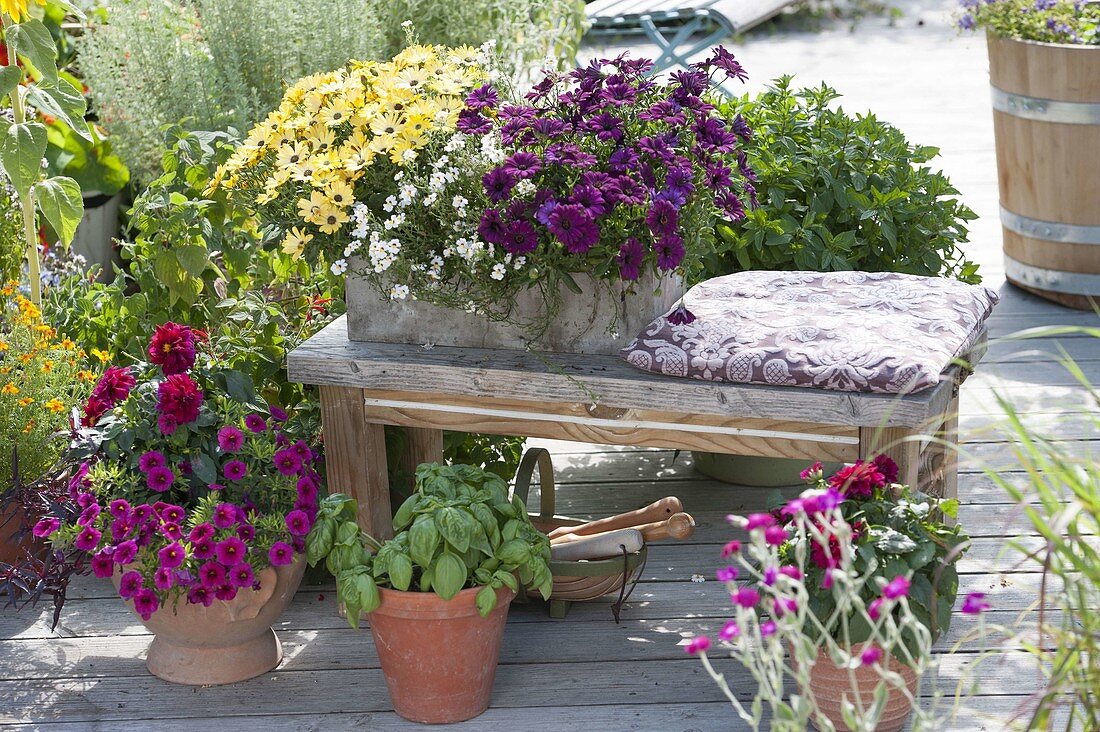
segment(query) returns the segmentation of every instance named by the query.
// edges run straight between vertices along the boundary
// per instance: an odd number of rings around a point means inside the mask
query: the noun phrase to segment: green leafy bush
[[[962,11],[958,19],[958,26],[964,30],[984,29],[997,36],[1022,40],[1061,44],[1100,45],[1100,4],[1075,0],[960,0]]]
[[[469,465],[442,465],[435,463],[418,466],[415,492],[398,508],[393,521],[395,537],[382,543],[363,533],[356,522],[356,501],[340,494],[325,498],[306,544],[308,562],[313,566],[324,560],[329,571],[337,578],[338,598],[346,604],[348,621],[357,628],[361,612],[373,612],[381,602],[379,586],[402,591],[431,591],[448,601],[464,588],[481,587],[476,599],[479,612],[486,617],[497,604],[496,590],[506,587],[515,592],[521,585],[535,587],[545,598],[549,598],[552,582],[549,539],[534,528],[521,499],[507,496],[507,483],[497,475]]]
[[[719,254],[708,263],[708,277],[744,270],[890,271],[929,276],[945,275],[972,283],[980,281],[977,265],[966,258],[960,245],[968,240],[965,223],[977,216],[957,199],[958,192],[942,173],[924,165],[939,153],[936,148],[911,145],[901,131],[870,114],[853,116],[828,106],[840,96],[826,85],[814,89],[792,90],[790,77],[781,77],[762,94],[729,102],[728,117],[740,112],[752,129],[752,138],[746,145],[747,161],[759,178],[754,184],[759,206],[735,226],[718,222]]]

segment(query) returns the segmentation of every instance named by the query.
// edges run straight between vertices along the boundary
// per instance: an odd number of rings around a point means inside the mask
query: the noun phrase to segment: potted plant
[[[854,116],[835,104],[841,95],[826,85],[802,89],[793,88],[790,77],[781,77],[759,94],[736,99],[720,110],[730,120],[739,117],[751,134],[742,146],[752,173],[750,208],[741,222],[718,218],[715,226],[718,252],[706,261],[706,278],[747,270],[820,271],[885,271],[956,278],[972,284],[979,283],[978,265],[967,258],[962,247],[968,240],[967,223],[977,216],[961,202],[948,177],[928,166],[939,150],[910,142],[902,131],[869,113]],[[744,485],[765,486],[797,485],[803,464],[792,459],[693,453],[695,468],[713,478]],[[839,463],[825,466],[837,470]]]
[[[223,366],[201,333],[171,322],[158,327],[148,348],[149,364],[108,368],[84,406],[82,432],[73,453],[86,458],[71,479],[72,498],[82,511],[74,520],[48,515],[35,524],[34,535],[51,541],[55,549],[75,548],[88,554],[93,574],[113,581],[119,593],[155,636],[146,662],[153,675],[181,684],[219,684],[247,679],[272,669],[281,659],[281,646],[270,626],[291,601],[303,574],[305,541],[316,516],[319,485],[313,450],[301,439],[295,440],[286,412],[260,402],[247,375]]]
[[[961,29],[985,29],[987,36],[1007,280],[1056,303],[1091,311],[1100,292],[1100,258],[1096,252],[1100,239],[1100,214],[1092,191],[1095,171],[1100,163],[1100,90],[1094,82],[1100,75],[1100,3],[1068,0],[1003,0],[993,3],[962,0]]]
[[[888,457],[849,465],[825,481],[818,463],[804,473],[813,487],[774,512],[729,519],[748,532],[748,542],[729,542],[721,553],[730,565],[718,571],[718,578],[728,586],[735,614],[718,635],[723,648],[762,681],[753,705],[742,705],[705,655],[712,640],[697,636],[687,650],[700,656],[743,720],[759,729],[766,709],[778,726],[771,729],[804,730],[811,721],[817,729],[895,732],[904,726],[919,695],[920,679],[934,663],[930,647],[949,626],[958,585],[955,565],[969,543],[960,527],[943,523],[955,511],[956,501],[936,499],[895,483],[898,468]],[[981,597],[969,597],[963,612],[981,611]],[[796,691],[788,696],[783,683],[791,680]],[[916,712],[928,723],[926,709]]]
[[[743,129],[722,119],[708,101],[714,75],[747,78],[740,64],[721,47],[708,60],[659,82],[646,74],[653,62],[621,56],[561,74],[550,71],[524,95],[494,82],[490,50],[413,45],[387,63],[353,62],[343,69],[303,79],[288,91],[280,108],[256,128],[211,184],[252,202],[285,253],[348,276],[348,330],[353,340],[506,348],[527,347],[586,353],[615,353],[655,317],[667,312],[683,292],[683,280],[697,276],[714,237],[709,223],[717,211],[735,220],[743,215],[743,166],[738,166],[737,147]]]
[[[458,722],[480,715],[489,705],[509,604],[522,584],[550,597],[551,583],[549,539],[534,528],[520,499],[507,497],[507,483],[499,476],[469,465],[422,464],[416,470],[416,491],[399,507],[394,518],[395,537],[381,544],[361,531],[355,521],[355,501],[339,494],[325,498],[306,545],[311,565],[324,560],[337,581],[338,599],[345,604],[350,625],[357,628],[361,612],[366,613],[395,711],[409,720],[426,723]]]

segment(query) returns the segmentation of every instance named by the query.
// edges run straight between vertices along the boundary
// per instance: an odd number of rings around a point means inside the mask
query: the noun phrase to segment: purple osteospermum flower
[[[640,182],[629,176],[623,175],[614,180],[608,193],[612,197],[619,202],[629,205],[641,205],[645,203],[648,194],[645,188]]]
[[[621,278],[625,281],[635,281],[640,277],[642,265],[644,261],[644,247],[636,237],[629,237],[621,247],[616,259],[619,269]]]
[[[646,216],[646,223],[652,233],[656,236],[660,236],[675,233],[678,222],[678,211],[672,203],[666,200],[659,200],[654,202]]]
[[[242,447],[244,436],[240,429],[234,426],[225,426],[219,430],[217,437],[219,446],[224,452],[236,452]]]
[[[166,466],[166,461],[165,457],[161,452],[153,450],[146,452],[139,457],[139,468],[143,473],[147,473],[155,468]]]
[[[642,153],[647,155],[656,161],[663,163],[668,163],[673,157],[673,152],[669,147],[666,141],[660,137],[652,136],[640,138],[638,144],[638,150]]]
[[[309,533],[311,527],[311,523],[306,513],[300,510],[295,510],[288,513],[285,518],[285,523],[288,530],[293,536],[304,536]]]
[[[898,575],[884,587],[882,593],[884,598],[893,600],[907,595],[910,587],[910,580],[903,575]]]
[[[594,218],[604,214],[606,210],[605,200],[602,194],[596,187],[589,185],[579,185],[574,188],[569,202],[578,205],[582,207]]]
[[[269,561],[274,566],[282,566],[291,564],[293,561],[293,556],[294,552],[291,546],[281,541],[274,542],[269,552]]]
[[[528,221],[516,220],[509,223],[506,227],[502,245],[507,252],[514,254],[524,254],[534,251],[538,246],[538,238],[535,229]]]
[[[745,218],[744,206],[738,196],[730,191],[726,191],[717,196],[715,200],[716,205],[733,221],[739,221]]]
[[[657,256],[658,267],[663,270],[670,271],[676,268],[682,262],[685,255],[684,243],[682,238],[674,234],[667,234],[660,237],[654,246]]]
[[[733,133],[746,142],[750,140],[752,135],[752,131],[750,126],[741,114],[737,114],[733,120],[732,127]]]
[[[134,597],[143,587],[143,578],[139,572],[131,570],[123,574],[120,580],[119,589],[120,598],[127,599]]]
[[[696,320],[696,316],[681,303],[673,312],[668,315],[666,319],[669,324],[677,326],[681,326],[691,324]]]
[[[623,173],[631,170],[638,164],[638,154],[633,148],[627,147],[620,147],[610,154],[608,165],[608,169],[615,173]]]
[[[302,465],[301,460],[293,449],[288,449],[277,452],[274,456],[273,460],[275,466],[280,473],[286,476],[295,475],[301,471]]]
[[[247,429],[254,433],[261,433],[267,429],[267,424],[263,417],[257,414],[248,414],[245,419],[245,424]]]
[[[516,182],[515,176],[503,167],[498,167],[485,174],[482,178],[482,183],[485,191],[490,200],[497,203],[508,197]]]
[[[598,140],[606,142],[619,142],[623,136],[623,121],[607,112],[604,112],[590,119],[587,124],[588,130],[595,133]]]
[[[549,219],[550,215],[561,203],[555,199],[547,195],[546,199],[539,204],[535,216],[536,221],[545,226],[549,225]]]
[[[492,125],[491,121],[479,114],[476,110],[468,109],[463,109],[459,114],[456,126],[457,130],[465,134],[474,135],[483,135],[492,129]]]
[[[716,191],[727,188],[732,184],[732,170],[719,162],[718,163],[708,164],[705,168],[705,179],[707,187]]]
[[[690,167],[678,167],[669,170],[666,176],[665,183],[670,191],[685,196],[690,195],[695,189],[692,173]]]
[[[518,151],[510,156],[504,163],[504,169],[511,175],[518,179],[522,179],[529,178],[537,174],[541,167],[540,161],[537,155],[526,151]]]
[[[74,543],[77,549],[87,552],[93,551],[97,546],[101,538],[101,532],[94,528],[86,525],[77,535]]]
[[[241,563],[234,566],[229,573],[229,579],[234,586],[240,588],[250,588],[255,582],[253,570],[250,564],[246,563]]]
[[[105,551],[101,551],[93,556],[91,561],[91,565],[94,576],[98,578],[107,578],[113,575],[114,569],[114,561],[111,554]]]
[[[247,546],[243,541],[236,537],[230,537],[217,543],[215,547],[215,555],[219,563],[226,566],[234,566],[246,557],[248,550]]]
[[[499,211],[493,208],[488,208],[482,213],[478,227],[478,235],[487,242],[495,244],[502,244],[505,237],[505,225]]]
[[[223,473],[226,479],[233,481],[238,481],[244,478],[247,474],[247,466],[243,461],[237,460],[231,460],[226,463],[223,468]]]
[[[465,106],[472,109],[479,110],[485,108],[494,108],[499,102],[498,92],[491,85],[486,84],[470,92],[465,101]]]
[[[575,204],[561,204],[554,208],[548,218],[548,227],[551,233],[572,253],[585,253],[599,241],[599,229],[592,217],[584,208]]]
[[[159,603],[155,593],[149,589],[141,589],[133,598],[135,611],[139,614],[143,621],[148,621],[158,608]]]
[[[164,492],[170,489],[176,477],[172,470],[166,467],[157,467],[152,469],[147,473],[146,480],[146,484],[149,489],[158,492]]]

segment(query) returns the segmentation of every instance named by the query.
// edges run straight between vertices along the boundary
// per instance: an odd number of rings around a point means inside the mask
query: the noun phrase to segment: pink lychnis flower
[[[697,655],[708,650],[711,644],[709,637],[705,636],[699,636],[694,638],[685,646],[685,650],[688,654]]]
[[[910,584],[910,580],[901,574],[889,582],[883,589],[882,593],[885,598],[893,600],[908,595]]]

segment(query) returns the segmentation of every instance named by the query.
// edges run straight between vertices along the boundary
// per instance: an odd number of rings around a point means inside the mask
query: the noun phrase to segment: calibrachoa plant
[[[183,325],[167,323],[157,328],[148,349],[149,364],[108,368],[85,405],[84,423],[95,454],[80,466],[70,482],[71,496],[82,511],[72,522],[48,515],[35,526],[33,534],[91,554],[91,569],[98,578],[121,572],[120,592],[146,620],[161,606],[181,599],[208,607],[214,600],[232,600],[239,591],[255,588],[265,567],[291,564],[302,551],[317,513],[320,478],[315,469],[316,456],[308,444],[287,434],[287,414],[277,406],[259,404],[250,380],[241,373],[224,368],[204,350],[204,335]]]
[[[416,299],[512,321],[516,296],[530,289],[540,293],[550,317],[562,286],[580,292],[572,274],[587,273],[616,291],[630,290],[645,272],[697,274],[714,235],[710,222],[717,213],[736,222],[756,200],[738,144],[752,133],[739,117],[726,121],[708,101],[715,73],[743,80],[747,74],[731,54],[719,47],[712,58],[660,81],[648,76],[652,61],[625,57],[596,61],[567,73],[549,72],[523,96],[492,78],[491,51],[413,46],[385,65],[352,63],[347,69],[302,82],[289,92],[281,109],[255,131],[217,176],[214,185],[254,197],[260,215],[280,230],[285,253],[331,263],[333,273],[359,272],[393,300]]]
[[[1100,3],[1083,0],[960,0],[962,11],[958,19],[958,26],[964,30],[983,28],[998,36],[1022,40],[1052,43],[1092,45],[1100,44]]]
[[[687,652],[698,655],[744,721],[759,729],[767,710],[772,730],[805,730],[810,720],[819,729],[833,731],[834,725],[821,714],[809,681],[813,663],[831,661],[841,668],[867,667],[875,671],[873,688],[861,688],[856,674],[849,674],[850,686],[843,689],[846,722],[852,730],[874,731],[889,691],[895,689],[913,698],[897,670],[898,662],[913,669],[919,678],[935,665],[930,647],[948,626],[957,592],[956,564],[969,540],[958,526],[946,526],[937,516],[954,512],[954,502],[920,494],[896,483],[897,467],[888,457],[847,466],[826,481],[817,463],[802,474],[814,486],[772,513],[728,517],[731,524],[748,532],[748,541],[730,541],[721,552],[728,564],[716,574],[729,590],[734,614],[714,639],[699,635],[688,644]],[[743,705],[712,665],[707,652],[715,644],[743,665],[760,685],[753,704]],[[960,611],[976,615],[989,607],[979,593],[967,597]],[[917,709],[915,726],[934,729],[933,710]],[[795,692],[787,696],[784,683],[793,680]]]

